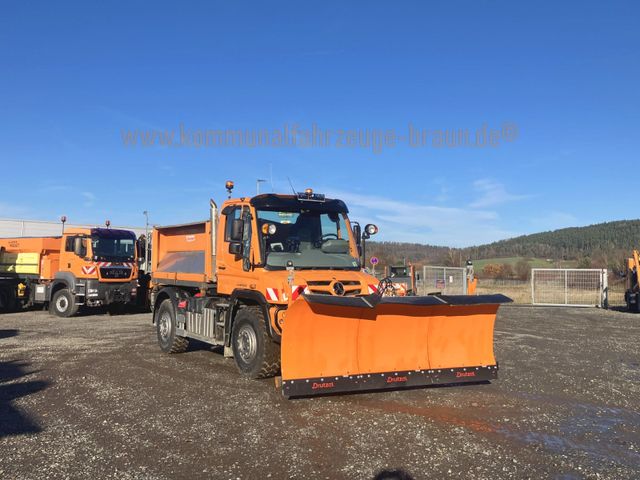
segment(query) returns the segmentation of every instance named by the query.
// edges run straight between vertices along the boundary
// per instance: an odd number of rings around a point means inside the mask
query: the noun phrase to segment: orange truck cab
[[[69,229],[58,237],[38,237],[0,238],[0,307],[9,308],[39,304],[48,304],[52,313],[62,317],[73,316],[82,305],[115,307],[135,300],[138,274],[135,234],[131,231],[105,228],[86,229]]]
[[[251,309],[264,321],[265,335],[278,342],[281,334],[287,306],[304,293],[348,296],[369,295],[377,290],[378,280],[363,271],[360,265],[358,244],[347,215],[347,206],[340,200],[332,200],[313,194],[306,196],[264,194],[251,198],[230,199],[223,203],[219,218],[217,206],[212,201],[211,220],[187,224],[154,228],[153,234],[151,307],[155,310],[154,322],[162,326],[160,306],[178,311],[176,336],[185,335],[225,346],[227,355],[242,358],[233,352],[232,341],[233,321],[241,310]],[[187,323],[191,313],[205,315],[210,321]],[[240,370],[251,375],[258,366],[239,365]],[[186,305],[190,305],[184,315],[180,313]],[[172,333],[163,330],[163,335]]]
[[[153,228],[151,295],[150,301],[160,349],[168,353],[185,352],[190,338],[222,347],[226,357],[233,357],[240,374],[254,379],[281,374],[282,393],[287,397],[332,392],[496,379],[497,366],[493,353],[493,324],[498,305],[510,300],[500,295],[471,297],[398,296],[390,278],[379,281],[362,269],[362,241],[378,231],[374,225],[361,226],[350,222],[344,201],[328,198],[309,190],[295,195],[268,194],[226,200],[219,211],[212,199],[209,220],[199,222]],[[234,185],[227,183],[229,194]]]

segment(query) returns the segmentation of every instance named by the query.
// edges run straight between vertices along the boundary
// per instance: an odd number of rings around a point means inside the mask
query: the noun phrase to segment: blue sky
[[[381,225],[380,239],[463,246],[549,229],[638,217],[635,176],[640,122],[639,2],[630,2],[376,2],[200,2],[6,3],[0,21],[0,217],[54,219],[65,213],[70,221],[138,225],[144,222],[142,211],[148,209],[153,223],[177,223],[206,217],[209,197],[224,200],[224,180],[234,179],[237,194],[254,195],[258,178],[272,180],[274,190],[289,192],[288,176],[299,191],[308,186],[343,198],[351,206],[352,218]],[[331,131],[392,132],[401,139],[374,152],[370,146],[264,146],[124,145],[122,133],[141,131],[227,131],[274,131],[288,125],[303,130],[314,126]],[[467,130],[472,140],[483,125],[504,135],[495,146],[433,145],[438,132]],[[408,126],[428,132],[425,146],[409,145],[405,138]],[[271,190],[271,180],[261,188]]]

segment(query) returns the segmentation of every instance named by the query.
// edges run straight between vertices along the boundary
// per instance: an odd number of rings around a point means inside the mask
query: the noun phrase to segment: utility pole
[[[273,168],[272,170],[273,165],[274,164],[270,163],[270,182],[271,190],[272,194],[274,192],[273,179]]]
[[[259,195],[260,193],[260,185],[261,183],[265,183],[268,181],[264,179],[257,179],[256,182],[256,195]]]
[[[67,217],[63,215],[63,216],[60,217],[60,220],[62,224],[62,234],[64,234],[64,227],[67,220]]]
[[[145,240],[144,259],[144,263],[145,273],[148,273],[148,261],[149,261],[148,257],[149,243],[149,222],[148,211],[146,210],[142,212],[145,217]]]

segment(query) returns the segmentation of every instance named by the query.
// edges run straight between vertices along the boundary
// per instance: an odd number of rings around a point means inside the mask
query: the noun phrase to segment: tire
[[[170,299],[165,299],[161,304],[157,311],[156,318],[157,335],[159,346],[163,352],[172,354],[181,353],[187,350],[190,341],[185,337],[176,335],[176,325],[175,314],[173,304]]]
[[[10,294],[8,290],[4,288],[0,287],[0,312],[9,312],[10,310]]]
[[[51,313],[59,317],[67,318],[73,316],[78,312],[79,308],[75,301],[75,296],[66,287],[55,292],[50,303],[50,309]]]
[[[271,377],[279,373],[280,367],[280,347],[269,336],[262,308],[254,306],[241,307],[235,317],[232,334],[232,348],[235,362],[238,369],[243,376],[254,379]]]
[[[20,299],[16,297],[16,294],[14,288],[16,288],[12,285],[9,287],[4,287],[0,286],[0,312],[5,313],[10,313],[20,311],[22,308],[22,303]]]

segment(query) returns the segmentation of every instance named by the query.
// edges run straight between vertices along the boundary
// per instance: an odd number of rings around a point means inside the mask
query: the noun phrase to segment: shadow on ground
[[[13,361],[0,361],[0,438],[10,435],[15,435],[38,432],[42,430],[38,423],[13,405],[13,401],[48,388],[49,382],[37,380],[31,381],[22,381],[23,378],[36,372],[27,370],[29,363],[15,360]],[[0,339],[13,337],[18,335],[18,330],[13,329],[9,330],[0,330]]]
[[[15,329],[0,329],[0,339],[2,339],[14,337],[18,335],[19,334],[19,330]]]

